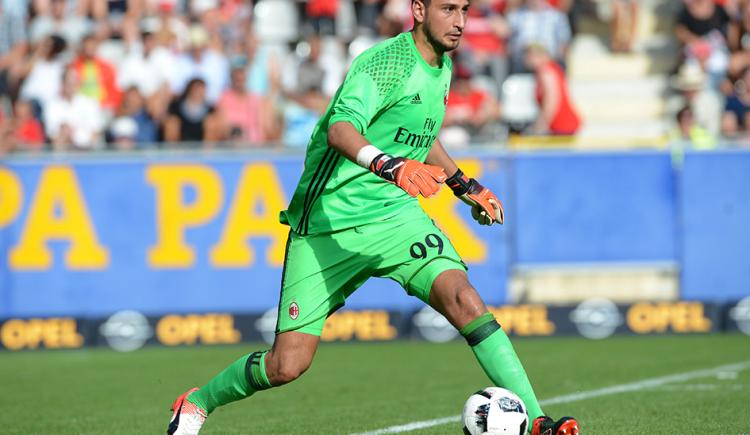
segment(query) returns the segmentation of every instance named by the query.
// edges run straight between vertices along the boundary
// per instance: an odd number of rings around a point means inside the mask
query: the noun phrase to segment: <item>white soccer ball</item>
[[[525,435],[528,427],[528,417],[526,407],[522,400],[515,394],[509,390],[497,387],[488,387],[476,392],[469,397],[465,404],[462,415],[463,429],[465,435]]]

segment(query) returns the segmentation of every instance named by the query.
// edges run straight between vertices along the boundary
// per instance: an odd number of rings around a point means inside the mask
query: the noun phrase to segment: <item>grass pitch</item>
[[[348,434],[457,415],[469,393],[490,384],[464,343],[434,344],[406,341],[368,344],[322,344],[312,368],[301,379],[289,385],[257,394],[249,399],[218,409],[209,419],[201,434]],[[95,350],[0,353],[0,434],[164,434],[170,414],[168,408],[174,398],[191,386],[198,386],[238,357],[263,346],[245,346],[148,349],[126,354],[100,349]],[[513,340],[541,400],[651,378],[750,361],[750,337],[735,335],[620,337],[599,341],[571,338],[519,339]],[[544,407],[553,416],[568,414],[578,417],[584,434],[750,434],[750,368],[622,393]],[[460,425],[454,422],[409,433],[416,434],[461,434]]]

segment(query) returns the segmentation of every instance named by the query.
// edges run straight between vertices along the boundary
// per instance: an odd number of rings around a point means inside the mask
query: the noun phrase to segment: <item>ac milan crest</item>
[[[289,307],[289,315],[292,320],[296,320],[298,318],[299,314],[299,308],[296,302],[292,302]]]

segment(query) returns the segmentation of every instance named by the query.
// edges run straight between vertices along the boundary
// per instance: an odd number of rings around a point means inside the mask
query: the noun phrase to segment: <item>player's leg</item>
[[[488,312],[481,298],[469,281],[464,270],[451,269],[441,272],[432,283],[429,299],[429,304],[446,317],[449,322],[460,331],[461,335],[466,339],[482,368],[494,384],[510,390],[517,394],[525,402],[529,417],[532,422],[530,429],[532,435],[578,435],[578,422],[569,416],[556,421],[544,415],[527,375],[509,339],[492,314]]]
[[[218,407],[246,398],[257,392],[288,383],[298,378],[309,368],[320,340],[320,333],[325,318],[306,327],[310,333],[297,331],[288,331],[277,334],[271,350],[256,351],[243,356],[230,365],[200,388],[194,388],[180,396],[172,406],[173,414],[167,433],[171,435],[189,435],[198,434],[208,415]]]
[[[525,402],[530,419],[544,415],[523,367],[515,352],[509,339],[492,314],[488,312],[481,298],[468,280],[465,272],[460,270],[445,270],[437,276],[433,282],[429,297],[429,304],[444,316],[456,328],[467,341],[481,366],[494,384],[515,392]]]
[[[203,387],[189,395],[188,400],[203,409],[209,414],[218,407],[248,397],[257,392],[288,383],[296,379],[309,368],[313,358],[319,342],[319,336],[295,331],[289,331],[277,335],[272,348],[268,350],[253,352],[241,357],[212,379]]]
[[[362,284],[367,275],[364,271],[365,266],[350,259],[362,257],[358,254],[342,249],[339,238],[352,238],[346,231],[334,236],[312,236],[302,237],[290,232],[282,276],[282,281],[275,341],[271,350],[260,350],[243,356],[230,365],[201,388],[189,391],[178,398],[173,407],[174,413],[168,434],[197,434],[206,417],[218,407],[250,396],[257,392],[290,382],[300,376],[310,365],[316,351],[326,318],[344,303],[345,296]]]
[[[412,295],[416,296],[440,312],[466,337],[482,367],[495,384],[510,389],[520,396],[526,404],[531,418],[543,415],[536,398],[525,373],[507,337],[487,309],[476,291],[469,283],[465,273],[466,267],[448,239],[422,211],[418,210],[402,216],[391,228],[380,228],[378,234],[398,233],[402,237],[385,239],[391,244],[383,247],[384,259],[382,275],[396,280]]]

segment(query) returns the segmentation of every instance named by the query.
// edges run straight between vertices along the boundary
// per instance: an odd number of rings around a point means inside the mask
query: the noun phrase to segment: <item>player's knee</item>
[[[268,366],[268,375],[273,385],[282,385],[293,381],[298,378],[310,367],[312,359],[312,355],[301,354],[298,352],[281,352],[277,351],[272,353]]]
[[[467,285],[461,287],[456,290],[453,308],[454,311],[453,316],[459,324],[465,324],[479,317],[487,311],[485,306],[475,289],[471,285],[467,283]]]
[[[275,377],[277,382],[280,384],[285,384],[293,381],[300,377],[310,366],[309,362],[304,362],[298,361],[292,361],[284,362],[278,366],[278,370]]]

